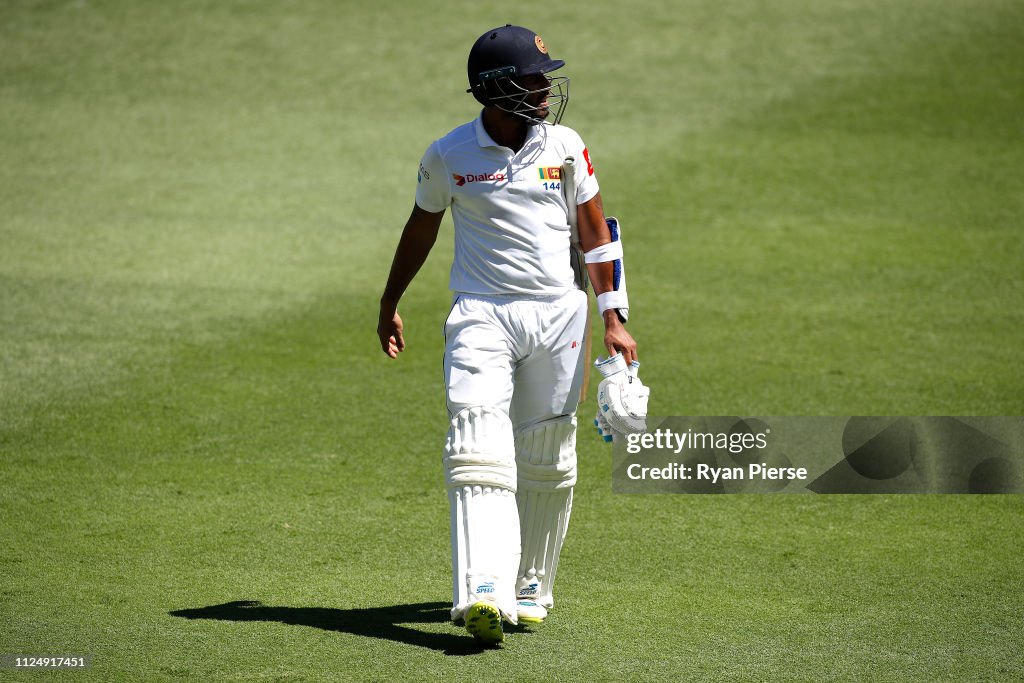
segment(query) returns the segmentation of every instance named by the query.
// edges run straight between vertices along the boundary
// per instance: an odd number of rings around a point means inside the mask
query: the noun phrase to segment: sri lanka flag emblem
[[[561,169],[560,167],[539,167],[539,180],[559,180]]]

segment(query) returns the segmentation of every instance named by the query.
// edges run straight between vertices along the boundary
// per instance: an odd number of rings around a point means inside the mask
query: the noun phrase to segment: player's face
[[[551,81],[543,74],[535,74],[521,77],[514,79],[514,83],[530,93],[525,97],[524,102],[532,108],[531,116],[542,119],[549,115],[548,94],[551,87]]]

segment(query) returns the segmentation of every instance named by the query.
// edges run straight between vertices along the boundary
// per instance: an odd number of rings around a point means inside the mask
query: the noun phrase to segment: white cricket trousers
[[[450,418],[467,406],[493,406],[508,414],[516,433],[553,417],[574,414],[579,402],[585,360],[583,352],[587,312],[587,294],[576,288],[562,295],[533,299],[492,298],[463,294],[457,296],[445,325],[444,373],[447,405]]]

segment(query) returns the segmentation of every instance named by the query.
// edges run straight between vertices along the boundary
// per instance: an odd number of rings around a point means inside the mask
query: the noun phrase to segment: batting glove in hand
[[[614,432],[599,408],[594,420],[594,424],[602,440],[606,442],[612,442],[614,439]]]
[[[638,378],[639,362],[633,361],[628,367],[621,353],[607,359],[595,361],[595,366],[603,378],[598,387],[598,409],[596,421],[600,435],[608,441],[609,427],[611,432],[619,434],[628,434],[646,431],[646,422],[648,402],[650,391]]]

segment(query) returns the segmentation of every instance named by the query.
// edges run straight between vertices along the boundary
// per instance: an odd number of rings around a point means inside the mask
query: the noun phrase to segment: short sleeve
[[[581,204],[591,199],[598,194],[599,188],[592,161],[590,157],[589,150],[584,146],[582,152],[582,156],[585,163],[577,165],[577,203]]]
[[[421,209],[433,213],[440,213],[447,209],[451,202],[451,188],[449,178],[443,161],[437,148],[436,140],[427,149],[421,160],[418,173],[418,182],[416,194],[416,203]]]
[[[599,187],[590,153],[583,141],[578,134],[574,134],[572,143],[574,148],[573,153],[577,160],[576,171],[577,204],[583,204],[597,195],[599,191]]]

